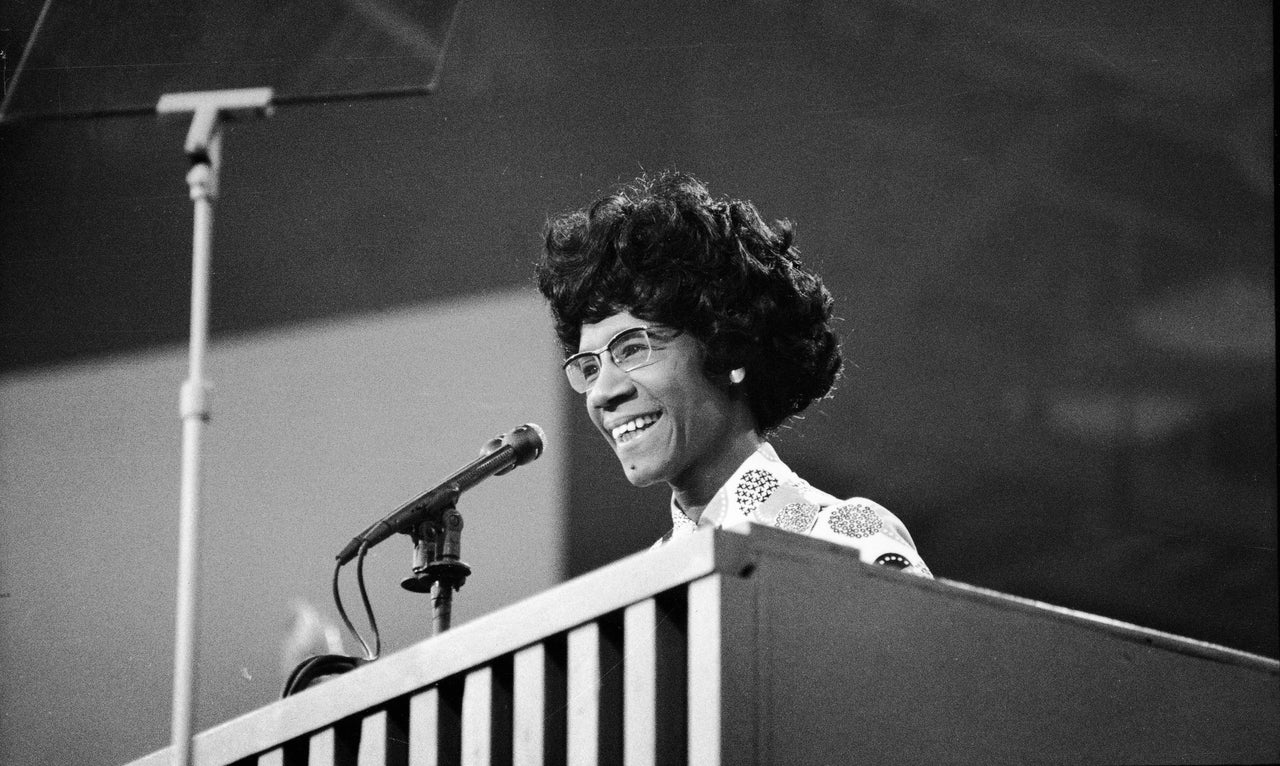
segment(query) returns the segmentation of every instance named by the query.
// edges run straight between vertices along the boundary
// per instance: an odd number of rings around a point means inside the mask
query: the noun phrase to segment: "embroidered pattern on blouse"
[[[851,537],[858,538],[868,537],[881,531],[884,527],[883,521],[870,507],[860,504],[852,504],[838,507],[831,512],[829,524],[834,531]]]
[[[893,552],[883,554],[875,560],[875,564],[905,571],[910,574],[926,576],[931,578],[933,576],[928,567],[921,562],[913,562],[905,556]]]
[[[906,569],[912,566],[912,562],[900,554],[899,553],[886,553],[878,557],[874,562],[875,564],[896,569]]]
[[[756,510],[759,504],[764,502],[778,486],[778,480],[772,473],[761,469],[752,469],[745,472],[739,480],[735,490],[735,495],[739,507],[745,515],[749,515]]]
[[[774,521],[774,526],[782,530],[798,533],[804,533],[813,525],[820,510],[818,506],[805,502],[794,502],[785,506],[777,515]]]

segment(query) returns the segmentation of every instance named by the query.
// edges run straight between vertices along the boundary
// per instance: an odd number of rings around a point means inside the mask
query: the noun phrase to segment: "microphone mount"
[[[410,592],[432,594],[433,613],[432,634],[438,635],[451,627],[452,594],[461,588],[472,570],[461,558],[461,536],[465,521],[456,507],[457,489],[451,485],[454,503],[449,503],[407,532],[414,544],[412,575],[401,580],[401,586]]]

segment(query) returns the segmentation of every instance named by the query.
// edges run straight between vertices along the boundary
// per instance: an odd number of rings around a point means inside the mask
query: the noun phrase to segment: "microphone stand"
[[[31,115],[10,115],[9,107],[51,3],[45,1],[0,105],[0,126],[28,122],[73,121],[191,113],[192,117],[184,149],[192,164],[186,178],[194,208],[188,378],[181,386],[179,409],[183,425],[182,436],[178,568],[171,736],[174,766],[190,766],[192,759],[198,590],[198,538],[201,480],[200,449],[204,426],[210,420],[209,385],[203,375],[208,336],[210,263],[212,250],[213,204],[218,195],[223,121],[237,115],[270,116],[274,105],[301,105],[418,97],[435,93],[442,68],[437,64],[428,83],[366,91],[344,91],[276,97],[271,87],[163,94],[157,105],[139,104]],[[454,5],[437,61],[442,61],[450,43],[461,0]],[[459,588],[469,569],[458,579],[455,574],[444,580]],[[449,626],[449,602],[444,604],[443,629]],[[441,596],[447,602],[452,598],[450,592]]]
[[[41,119],[70,120],[133,116],[148,113],[162,116],[191,114],[191,122],[183,148],[192,165],[186,177],[194,207],[188,377],[180,391],[180,412],[183,424],[182,439],[177,601],[175,623],[174,678],[171,713],[171,738],[174,766],[191,766],[196,678],[196,635],[198,624],[198,538],[201,480],[200,449],[204,426],[210,420],[209,387],[204,375],[208,328],[214,202],[218,195],[223,122],[240,116],[265,117],[272,114],[276,105],[322,104],[337,101],[393,99],[431,94],[436,86],[435,77],[429,84],[365,92],[342,92],[276,97],[270,87],[163,94],[155,107],[129,107],[45,116]],[[9,121],[8,117],[0,114],[0,121]]]
[[[401,582],[403,588],[412,592],[431,593],[433,606],[432,635],[439,635],[451,627],[453,593],[460,589],[471,572],[471,568],[460,560],[461,538],[464,522],[456,507],[457,493],[451,503],[419,524],[408,533],[414,544],[412,575]]]
[[[272,93],[269,88],[167,94],[162,96],[155,110],[162,115],[189,113],[193,114],[184,149],[192,164],[186,177],[194,207],[189,358],[189,374],[180,391],[182,431],[179,556],[171,727],[174,766],[187,766],[191,763],[194,710],[196,632],[198,623],[198,528],[201,483],[200,448],[204,426],[210,420],[209,389],[204,373],[208,333],[210,265],[212,249],[213,206],[218,194],[223,119],[235,113],[270,114]]]

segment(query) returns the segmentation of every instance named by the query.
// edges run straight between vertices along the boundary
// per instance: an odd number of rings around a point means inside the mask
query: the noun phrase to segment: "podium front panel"
[[[855,550],[767,528],[751,527],[746,533],[707,531],[621,561],[197,735],[194,751],[196,766],[427,766],[459,764],[493,766],[711,766],[736,764],[959,763],[1209,763],[1280,762],[1280,662],[961,584],[929,580],[860,562]],[[134,762],[138,766],[168,764],[167,748]]]

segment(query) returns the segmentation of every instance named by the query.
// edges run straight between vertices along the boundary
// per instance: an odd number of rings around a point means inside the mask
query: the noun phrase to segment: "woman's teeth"
[[[616,443],[624,443],[638,436],[640,432],[656,422],[660,418],[660,414],[646,414],[633,419],[614,428],[611,433],[613,438]]]

